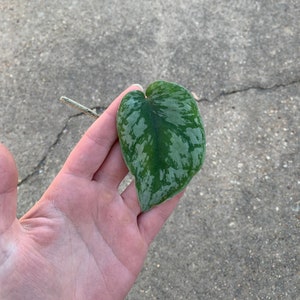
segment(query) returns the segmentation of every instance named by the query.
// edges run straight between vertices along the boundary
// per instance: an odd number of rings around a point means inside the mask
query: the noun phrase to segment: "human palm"
[[[118,106],[124,94],[139,87],[131,86],[119,96],[85,134],[70,155],[65,164],[51,185],[37,204],[19,220],[16,219],[16,198],[17,172],[13,158],[4,146],[0,145],[0,299],[124,299],[137,277],[142,267],[149,245],[175,207],[181,194],[145,213],[141,213],[133,181],[121,195],[118,191],[119,185],[129,171],[123,161],[117,137],[115,121]]]

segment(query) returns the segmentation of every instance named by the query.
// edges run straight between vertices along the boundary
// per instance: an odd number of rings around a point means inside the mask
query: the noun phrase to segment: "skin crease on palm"
[[[16,217],[18,175],[14,159],[8,150],[0,143],[0,299],[124,299],[134,283],[143,265],[150,244],[178,203],[182,193],[147,212],[141,213],[133,181],[122,194],[118,194],[118,186],[128,172],[122,157],[116,131],[116,113],[122,97],[130,91],[142,89],[137,85],[132,85],[120,95],[98,119],[93,123],[73,150],[59,173],[40,200],[19,221]]]

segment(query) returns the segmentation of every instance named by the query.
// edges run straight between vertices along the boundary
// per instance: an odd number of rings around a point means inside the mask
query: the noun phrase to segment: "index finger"
[[[117,139],[116,116],[119,105],[123,97],[129,92],[135,90],[142,90],[142,86],[134,84],[128,88],[117,97],[103,113],[91,126],[86,132],[75,147],[69,156],[61,172],[69,173],[79,177],[82,177],[92,179],[95,173],[103,163],[111,148]]]

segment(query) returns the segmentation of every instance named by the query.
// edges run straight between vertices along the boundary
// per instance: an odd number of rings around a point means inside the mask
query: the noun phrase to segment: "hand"
[[[128,170],[122,158],[116,130],[116,113],[120,102],[125,93],[140,88],[134,85],[123,92],[96,121],[88,130],[74,149],[54,181],[37,204],[19,220],[16,219],[17,171],[13,158],[4,146],[0,144],[0,299],[124,299],[135,281],[143,265],[149,245],[177,204],[181,194],[145,213],[141,213],[133,181],[120,196],[118,187]]]

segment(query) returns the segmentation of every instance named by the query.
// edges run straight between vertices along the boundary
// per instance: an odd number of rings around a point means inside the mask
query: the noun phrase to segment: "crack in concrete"
[[[224,96],[228,96],[244,92],[251,90],[268,91],[275,90],[282,87],[285,87],[300,83],[300,78],[295,79],[285,83],[277,83],[271,86],[267,86],[255,85],[238,89],[234,89],[230,91],[223,91],[217,96],[211,100],[204,98],[196,99],[197,102],[208,102],[212,103],[217,101],[220,98]],[[33,171],[22,179],[20,179],[18,183],[18,188],[25,183],[34,176],[39,173],[40,170],[43,166],[48,156],[52,151],[54,147],[58,144],[71,119],[78,117],[83,115],[85,113],[79,113],[74,115],[69,116],[64,125],[62,129],[57,135],[55,140],[49,147],[46,153],[39,162],[34,168]],[[91,109],[95,110],[99,115],[107,108],[105,107],[98,106]]]
[[[261,86],[259,85],[246,87],[239,89],[226,92],[221,92],[219,96],[219,97],[224,96],[232,95],[238,93],[245,92],[250,90],[269,91],[275,90],[279,88],[285,87],[296,84],[300,83],[300,79],[297,78],[286,83],[277,83],[271,86]]]
[[[54,141],[48,148],[45,155],[44,155],[35,167],[34,167],[32,172],[27,175],[22,179],[19,180],[17,186],[19,187],[26,183],[27,181],[39,173],[41,169],[45,163],[49,155],[53,150],[58,143],[59,143],[64,132],[67,128],[70,121],[74,118],[84,115],[84,113],[78,113],[68,117],[64,125],[60,131],[57,135],[55,140]],[[98,114],[100,114],[107,108],[98,106],[91,109],[95,110]]]
[[[240,93],[246,92],[250,90],[266,91],[270,91],[275,90],[279,88],[286,87],[296,84],[300,84],[300,79],[298,78],[297,78],[292,80],[285,83],[277,83],[271,86],[253,85],[254,86],[243,87],[239,89],[235,89],[227,91],[222,91],[215,97],[213,99],[203,98],[198,99],[197,102],[208,102],[213,103],[218,101],[218,99],[224,96],[228,96]]]

